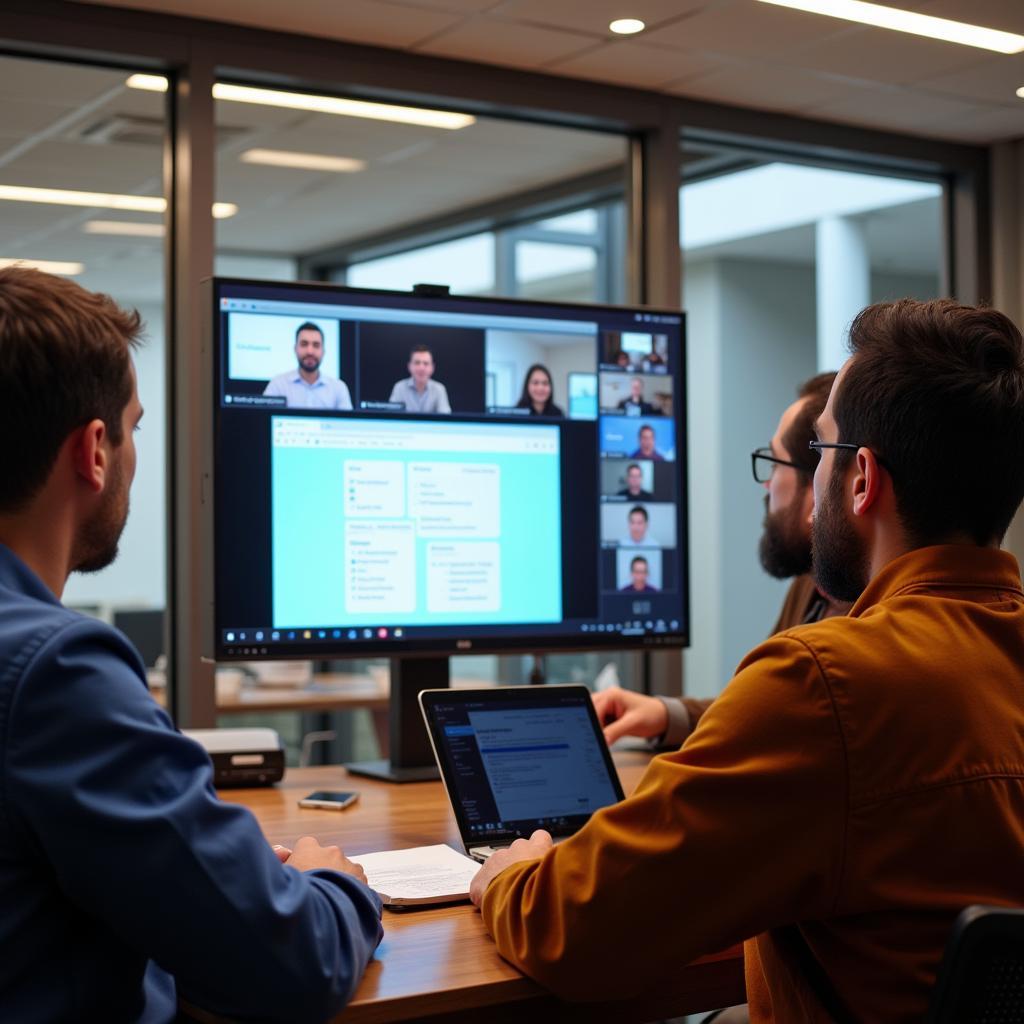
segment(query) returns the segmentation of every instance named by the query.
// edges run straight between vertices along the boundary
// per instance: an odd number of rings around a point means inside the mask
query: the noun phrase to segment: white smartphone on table
[[[354,804],[359,798],[359,793],[355,791],[332,791],[318,790],[311,793],[297,802],[299,806],[305,808],[316,808],[334,810],[342,810]]]

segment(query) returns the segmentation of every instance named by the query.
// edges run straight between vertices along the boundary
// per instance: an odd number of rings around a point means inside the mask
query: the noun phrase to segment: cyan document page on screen
[[[470,711],[469,717],[500,818],[507,821],[589,814],[617,800],[587,709],[572,707],[482,711]]]
[[[558,426],[440,423],[401,419],[378,421],[309,417],[272,416],[272,617],[276,628],[554,623],[562,621],[561,551],[560,436]]]

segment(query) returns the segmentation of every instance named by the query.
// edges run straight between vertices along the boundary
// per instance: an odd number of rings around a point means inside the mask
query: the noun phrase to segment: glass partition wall
[[[54,259],[85,264],[78,279],[144,311],[151,341],[138,360],[146,415],[132,513],[121,561],[105,575],[76,580],[67,593],[73,602],[109,615],[112,601],[142,612],[170,608],[171,676],[181,682],[180,724],[214,724],[213,671],[202,659],[206,602],[198,550],[204,526],[202,387],[206,366],[199,280],[210,272],[398,286],[437,279],[467,293],[607,301],[671,303],[680,237],[675,211],[682,206],[693,442],[691,492],[705,494],[690,530],[694,565],[694,649],[688,657],[688,690],[713,693],[728,675],[736,651],[759,638],[774,594],[769,584],[734,637],[726,619],[736,580],[760,583],[755,551],[760,507],[732,459],[761,444],[797,379],[817,366],[819,337],[814,258],[820,219],[860,222],[861,249],[868,248],[869,296],[929,292],[922,283],[940,262],[937,289],[974,301],[988,294],[986,156],[982,150],[694,102],[683,98],[240,27],[227,35],[214,23],[90,5],[62,5],[59,12],[15,2],[0,26],[0,87],[6,113],[0,124],[0,184],[134,195],[162,205],[112,209],[2,201],[0,258]],[[687,234],[701,211],[685,210],[706,180],[795,160],[861,165],[948,186],[940,196],[834,210],[835,217],[770,222],[761,210],[731,238]],[[455,114],[458,127],[353,117],[336,113],[338,99]],[[763,274],[791,275],[779,301],[802,279],[803,299],[775,311],[749,291],[735,304],[728,288]],[[526,681],[530,660],[467,659],[463,674]],[[548,678],[593,680],[603,664],[592,656],[548,658]],[[330,100],[313,111],[245,91],[278,89]],[[734,424],[736,380],[752,395],[750,423]],[[927,267],[892,248],[917,241],[936,258]],[[629,670],[642,659],[630,654],[619,665],[622,681],[639,686]],[[749,520],[726,523],[716,510],[742,507]],[[677,150],[680,129],[687,140],[682,194]],[[761,207],[774,207],[781,188],[762,193]],[[938,202],[943,230],[924,205]],[[736,554],[736,569],[723,562],[725,549]],[[715,406],[700,414],[702,393]],[[700,477],[716,461],[722,473]]]
[[[746,652],[766,636],[776,620],[788,583],[768,577],[757,559],[766,495],[749,474],[749,452],[769,443],[781,413],[795,398],[798,385],[820,371],[837,369],[846,358],[845,335],[854,314],[869,303],[906,297],[926,299],[943,295],[945,188],[939,175],[910,177],[753,157],[718,147],[684,152],[684,180],[680,192],[680,226],[684,262],[683,303],[688,312],[690,340],[691,489],[709,498],[691,507],[692,587],[703,599],[694,603],[694,640],[685,654],[687,691],[704,697],[717,694]]]
[[[165,96],[129,88],[132,70],[0,55],[0,100],[5,114],[0,119],[0,266],[15,262],[70,277],[86,288],[111,294],[122,305],[139,309],[144,321],[143,344],[135,354],[139,393],[145,412],[136,440],[138,467],[131,495],[132,512],[121,540],[119,559],[100,573],[71,576],[64,594],[66,604],[120,626],[134,639],[151,670],[164,652],[166,412],[164,274],[165,206],[163,156],[167,125]],[[158,668],[153,681],[163,679]]]

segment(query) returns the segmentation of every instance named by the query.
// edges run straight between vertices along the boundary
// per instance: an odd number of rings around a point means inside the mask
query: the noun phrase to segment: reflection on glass
[[[494,236],[490,234],[475,235],[353,265],[348,270],[347,283],[353,286],[403,290],[410,290],[415,284],[426,283],[447,285],[453,294],[476,294],[490,292],[494,287]]]
[[[163,268],[162,166],[165,125],[165,96],[128,89],[124,70],[0,56],[0,92],[4,97],[3,163],[0,196],[0,263],[23,260],[47,272],[71,276],[86,289],[109,293],[121,306],[138,308],[145,323],[144,344],[135,354],[139,393],[147,415],[136,438],[137,469],[131,493],[131,512],[120,543],[120,558],[100,574],[71,576],[63,597],[66,603],[110,620],[131,610],[159,616],[165,602],[165,558]],[[162,651],[149,650],[150,663]]]

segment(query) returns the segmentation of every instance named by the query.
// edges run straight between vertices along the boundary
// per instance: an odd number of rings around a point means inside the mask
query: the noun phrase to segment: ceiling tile
[[[1018,0],[972,0],[969,4],[961,0],[931,0],[927,5],[921,7],[922,13],[994,29],[1024,34],[1024,5]]]
[[[923,79],[915,84],[931,91],[951,94],[959,97],[992,102],[1008,106],[1019,105],[1024,108],[1024,102],[1016,97],[1016,89],[1024,86],[1024,54],[992,59],[987,59],[971,67],[955,73]]]
[[[791,65],[895,85],[913,83],[928,77],[969,67],[992,57],[974,48],[876,28],[853,28],[829,39],[791,51],[788,60]]]
[[[117,6],[169,13],[333,39],[402,48],[458,23],[460,16],[439,10],[380,0],[301,0],[284,4],[279,0],[199,0],[118,0]]]
[[[771,57],[790,52],[798,46],[811,44],[836,34],[838,22],[834,19],[816,16],[746,0],[706,9],[664,27],[644,33],[644,42],[649,45],[662,45],[674,48],[699,49],[737,56]]]
[[[404,4],[463,14],[472,14],[481,12],[500,5],[500,0],[400,0]]]
[[[802,112],[829,99],[838,100],[848,95],[855,84],[846,80],[768,64],[752,66],[750,62],[736,62],[714,73],[671,87],[673,93],[687,97],[789,113]]]
[[[616,18],[629,17],[643,20],[649,28],[709,5],[713,0],[588,0],[582,3],[560,3],[549,0],[507,0],[496,10],[503,18],[551,26],[604,36],[612,36],[608,29],[609,23]]]
[[[594,79],[619,85],[655,88],[708,72],[715,64],[700,54],[691,52],[677,52],[624,41],[602,44],[595,50],[548,65],[545,69],[556,73]]]
[[[491,19],[471,19],[416,48],[422,52],[482,62],[533,68],[577,53],[592,46],[593,39],[553,29],[544,29]]]
[[[940,126],[944,137],[961,142],[989,144],[1004,141],[1024,138],[1024,101],[1020,110],[977,107],[966,117],[951,118],[944,120]]]
[[[876,128],[903,130],[912,134],[941,135],[942,126],[949,120],[969,117],[975,106],[971,104],[943,98],[920,91],[905,89],[861,89],[851,96],[851,89],[846,98],[817,105],[807,111],[817,118],[834,120]],[[928,131],[934,126],[938,132]]]
[[[162,194],[162,152],[159,146],[120,145],[110,144],[96,146],[79,143],[47,141],[36,145],[0,170],[0,179],[5,184],[112,193]]]
[[[13,140],[21,140],[30,135],[36,135],[49,129],[59,120],[66,117],[74,111],[74,104],[66,106],[55,104],[22,99],[3,99],[3,116],[0,120],[0,139],[8,140],[0,143],[0,165],[2,165],[5,153],[9,146],[14,144]]]
[[[28,96],[34,101],[53,102],[76,107],[123,83],[126,72],[43,60],[32,60],[4,56],[0,62],[0,98],[22,98]]]

